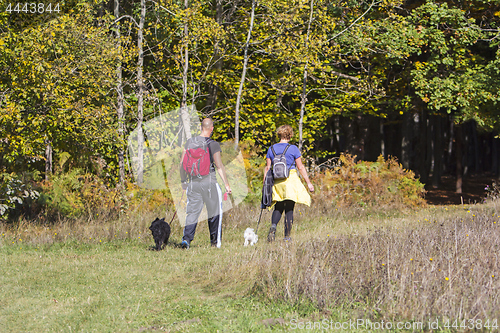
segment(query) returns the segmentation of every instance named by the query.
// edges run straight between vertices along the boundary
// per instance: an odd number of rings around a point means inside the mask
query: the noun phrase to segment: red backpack
[[[191,175],[192,177],[196,177],[200,178],[209,174],[211,166],[209,144],[212,140],[208,139],[204,140],[200,140],[196,137],[189,140],[187,144],[184,156],[182,163],[183,167],[187,174]]]

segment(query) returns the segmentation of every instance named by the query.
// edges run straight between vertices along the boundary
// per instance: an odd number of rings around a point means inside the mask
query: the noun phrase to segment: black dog
[[[167,243],[170,236],[171,230],[171,228],[169,224],[165,222],[164,218],[160,219],[156,218],[152,223],[149,229],[151,230],[152,234],[153,237],[156,244],[156,250],[158,251],[162,249],[163,244]]]

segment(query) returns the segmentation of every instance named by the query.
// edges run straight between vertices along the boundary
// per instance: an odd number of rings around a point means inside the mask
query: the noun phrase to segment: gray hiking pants
[[[222,192],[217,182],[211,181],[210,176],[200,180],[196,179],[189,183],[187,190],[186,225],[185,224],[183,239],[189,243],[193,240],[199,216],[200,215],[204,205],[206,205],[208,216],[208,223],[210,234],[210,241],[213,246],[221,247],[221,234],[222,210]]]

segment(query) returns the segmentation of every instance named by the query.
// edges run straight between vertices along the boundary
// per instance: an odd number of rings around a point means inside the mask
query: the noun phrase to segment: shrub
[[[10,174],[6,173],[0,173],[0,220],[5,220],[17,210],[25,209],[35,200],[39,197],[39,193],[36,188],[34,181],[38,177],[37,173]]]
[[[249,194],[246,201],[252,203],[260,202],[261,198],[262,189],[263,183],[263,173],[266,163],[265,157],[262,156],[257,153],[259,150],[254,143],[248,141],[244,141],[240,146],[242,151],[247,175],[247,183],[249,191]]]
[[[491,186],[489,185],[487,185],[485,189],[486,193],[486,200],[495,200],[499,198],[500,198],[500,185],[495,182],[493,182]]]
[[[121,196],[117,189],[112,189],[105,185],[103,181],[92,175],[85,173],[79,169],[73,169],[68,172],[53,175],[49,181],[44,181],[41,186],[42,190],[39,202],[48,217],[56,216],[76,217],[85,213],[89,213],[98,208],[114,211],[120,206],[121,200]]]
[[[254,143],[249,141],[240,141],[238,152],[234,150],[234,142],[232,140],[221,143],[222,155],[222,161],[225,166],[229,178],[236,179],[235,175],[231,175],[230,173],[239,172],[245,173],[246,175],[248,194],[245,199],[245,202],[255,204],[261,200],[261,196],[263,176],[263,171],[267,162],[264,157],[258,153],[261,149],[260,147],[256,147]],[[227,165],[236,159],[240,150],[242,154],[243,163],[235,163],[229,171]],[[230,183],[234,191],[238,185],[241,190],[241,184]]]
[[[355,156],[344,154],[340,156],[339,163],[330,170],[314,175],[314,183],[320,187],[316,198],[320,201],[334,204],[341,207],[362,206],[375,206],[379,207],[396,206],[414,207],[425,205],[424,194],[424,185],[417,179],[412,171],[406,170],[392,157],[386,160],[381,156],[374,162],[360,161],[355,163]]]

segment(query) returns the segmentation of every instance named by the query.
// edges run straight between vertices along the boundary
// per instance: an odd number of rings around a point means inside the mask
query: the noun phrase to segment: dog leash
[[[170,226],[172,222],[176,215],[177,211],[177,209],[176,209],[172,218],[170,222],[169,223]],[[183,193],[179,202],[179,204],[182,202],[184,195],[186,191],[183,191]]]
[[[263,210],[262,208],[260,213],[258,222],[257,227],[255,233],[257,234],[261,218]]]

